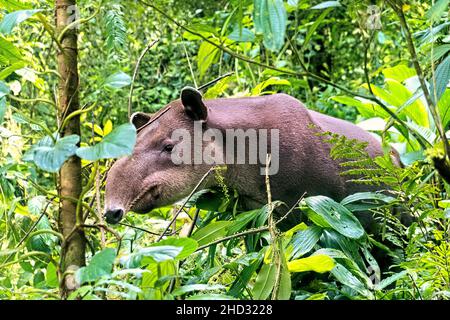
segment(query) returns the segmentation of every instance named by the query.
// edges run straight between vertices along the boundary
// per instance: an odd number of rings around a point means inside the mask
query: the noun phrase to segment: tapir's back
[[[276,94],[268,96],[257,97],[207,100],[206,105],[211,109],[209,121],[221,128],[266,129],[279,129],[279,173],[271,177],[272,192],[274,197],[288,203],[294,202],[305,191],[310,195],[319,194],[329,196],[338,200],[353,192],[366,191],[367,186],[361,185],[348,184],[345,178],[339,174],[343,170],[338,162],[330,158],[330,146],[320,134],[327,131],[343,135],[348,138],[368,142],[367,151],[371,157],[382,155],[382,149],[380,143],[371,134],[351,123],[309,110],[298,100],[286,94]],[[264,180],[259,177],[250,178],[246,171],[241,182],[238,178],[237,184],[244,184],[246,190],[257,190],[260,194],[264,187]],[[258,186],[249,184],[258,181]],[[255,171],[255,176],[261,173]]]

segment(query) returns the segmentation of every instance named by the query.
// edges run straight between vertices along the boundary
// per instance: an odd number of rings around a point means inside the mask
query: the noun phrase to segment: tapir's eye
[[[174,147],[174,145],[170,144],[168,144],[164,146],[163,150],[164,152],[168,152],[168,153],[172,152],[172,151]]]

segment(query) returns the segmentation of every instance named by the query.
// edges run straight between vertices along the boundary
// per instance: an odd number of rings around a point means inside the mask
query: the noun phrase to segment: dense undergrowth
[[[294,0],[195,1],[195,5],[173,0],[143,1],[77,1],[81,18],[91,17],[79,26],[79,85],[81,129],[80,135],[60,136],[68,115],[58,116],[56,55],[59,37],[51,23],[55,5],[50,1],[0,1],[0,299],[59,299],[64,277],[75,274],[68,299],[398,299],[450,299],[449,186],[435,168],[436,159],[448,160],[444,141],[450,120],[450,50],[448,0],[441,0],[430,3],[394,1],[316,1]],[[197,87],[231,70],[234,74],[217,82],[204,93],[206,98],[258,95],[284,91],[302,100],[309,108],[354,122],[383,140],[386,155],[370,160],[361,143],[330,134],[326,136],[332,147],[331,157],[341,160],[349,180],[358,175],[357,182],[379,186],[383,191],[353,194],[338,202],[326,197],[305,194],[292,209],[271,198],[261,209],[241,212],[238,193],[226,187],[196,192],[188,201],[155,210],[146,215],[128,214],[121,225],[110,227],[102,219],[105,174],[116,156],[130,151],[132,144],[116,153],[101,147],[135,139],[135,133],[127,123],[129,90],[136,61],[149,42],[159,40],[143,58],[134,86],[133,111],[154,112],[178,96],[181,88],[189,84]],[[82,159],[83,196],[77,200],[78,227],[85,231],[87,265],[63,271],[61,251],[69,240],[61,232],[58,220],[62,200],[58,176],[62,163],[75,154]],[[273,214],[275,207],[284,207],[288,214],[303,214],[303,222],[282,233],[279,228],[280,217]],[[356,216],[368,211],[374,216],[376,228],[364,229]],[[393,165],[389,145],[399,150],[404,167]],[[367,25],[376,8],[381,27]],[[220,181],[223,173],[219,167],[214,175]],[[169,225],[173,215],[179,211],[175,224]],[[279,14],[268,15],[269,9]]]

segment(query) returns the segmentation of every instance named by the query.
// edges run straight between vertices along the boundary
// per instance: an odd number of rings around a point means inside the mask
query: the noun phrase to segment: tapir
[[[330,156],[331,144],[324,138],[324,133],[332,133],[367,143],[366,152],[371,157],[383,155],[382,147],[378,139],[368,132],[349,122],[307,109],[299,100],[286,94],[277,94],[254,97],[224,98],[204,100],[201,93],[193,88],[187,87],[182,90],[180,99],[172,102],[155,114],[135,113],[130,120],[138,131],[136,143],[132,154],[117,160],[107,174],[105,197],[105,216],[108,223],[118,223],[126,212],[147,213],[156,208],[174,203],[188,196],[209,170],[218,164],[210,161],[201,163],[180,163],[173,160],[173,153],[182,141],[173,139],[173,131],[182,129],[186,133],[194,135],[195,125],[203,131],[213,129],[222,135],[220,139],[197,141],[202,149],[214,150],[215,155],[222,159],[228,158],[224,146],[231,142],[227,140],[227,131],[235,129],[262,131],[277,130],[277,171],[269,176],[271,198],[285,203],[288,207],[295,204],[305,192],[307,196],[324,195],[338,201],[351,194],[358,192],[368,191],[370,187],[348,181],[348,177],[341,175],[344,169],[339,162]],[[267,203],[267,179],[260,165],[270,165],[266,163],[234,163],[225,163],[226,168],[221,183],[238,192],[242,206],[247,209],[259,208]],[[219,184],[213,173],[201,184],[200,189],[209,188]],[[267,153],[275,150],[272,139],[268,139]],[[398,154],[394,151],[391,155],[395,164],[400,165]],[[251,148],[247,146],[246,157]]]

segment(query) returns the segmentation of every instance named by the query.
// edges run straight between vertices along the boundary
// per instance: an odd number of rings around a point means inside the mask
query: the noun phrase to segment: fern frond
[[[114,4],[106,13],[105,18],[104,16],[106,31],[106,45],[109,51],[110,50],[114,49],[118,50],[123,48],[126,42],[126,26],[123,18],[123,14],[122,7],[118,4]]]

